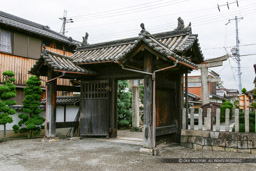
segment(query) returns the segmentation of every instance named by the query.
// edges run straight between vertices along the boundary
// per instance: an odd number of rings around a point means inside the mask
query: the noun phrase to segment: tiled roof
[[[150,35],[148,31],[146,35],[139,34],[141,35],[138,37],[108,42],[96,44],[88,45],[78,48],[78,51],[74,53],[72,57],[76,64],[88,63],[101,62],[109,61],[109,62],[118,60],[125,54],[129,53],[136,45],[142,41],[155,50],[168,56],[172,56],[177,59],[181,60],[190,65],[196,66],[193,63],[178,55],[183,53],[192,47],[195,43],[199,48],[200,54],[203,61],[203,56],[200,49],[197,38],[197,35],[191,33],[191,29],[187,28],[191,26],[189,26],[181,30],[176,30],[171,32],[167,32]]]
[[[80,101],[80,97],[76,96],[60,96],[56,98],[56,105],[79,105]],[[45,106],[46,100],[46,99],[43,99],[41,103],[42,104],[44,104]]]
[[[11,109],[15,109],[17,111],[22,111],[23,109],[23,105],[14,105],[10,106]],[[40,105],[39,107],[42,111],[43,109],[44,111],[45,107],[44,105]]]
[[[26,31],[30,32],[52,39],[69,44],[74,45],[81,44],[77,41],[73,40],[72,39],[71,37],[67,37],[63,35],[52,30],[47,26],[42,25],[25,19],[9,14],[2,11],[0,11],[0,24],[8,25],[9,26]]]
[[[45,64],[53,69],[54,69],[54,71],[67,71],[76,73],[91,74],[95,74],[93,71],[87,70],[78,66],[73,63],[73,59],[72,58],[55,53],[54,53],[45,49],[44,49],[39,60],[36,63],[31,69],[28,73],[37,74],[38,68],[42,63],[46,63]]]

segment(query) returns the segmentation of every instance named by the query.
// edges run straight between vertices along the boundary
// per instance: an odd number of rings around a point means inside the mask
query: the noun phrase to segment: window
[[[0,30],[0,51],[10,53],[12,53],[12,40],[11,36],[12,36],[11,32],[3,30]]]

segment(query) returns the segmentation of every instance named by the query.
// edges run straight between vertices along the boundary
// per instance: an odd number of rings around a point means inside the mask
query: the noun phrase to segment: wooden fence
[[[194,108],[190,108],[190,124],[187,125],[186,118],[187,120],[186,114],[186,110],[184,107],[183,111],[182,122],[182,128],[184,129],[197,130],[217,131],[233,132],[232,131],[233,128],[230,125],[230,110],[228,109],[225,110],[225,124],[221,124],[220,119],[221,118],[220,113],[220,109],[216,109],[216,117],[211,117],[211,110],[209,107],[207,110],[207,116],[205,117],[203,117],[203,112],[202,108],[199,108],[198,117],[198,124],[199,125],[195,126],[195,117]],[[244,115],[245,122],[244,120],[245,128],[245,133],[248,133],[249,131],[249,110],[245,110]],[[239,132],[239,109],[235,109],[235,113],[234,111],[235,116],[235,120],[234,124],[235,128],[235,132]],[[214,125],[213,119],[215,120],[215,124]],[[256,120],[256,114],[255,116],[255,122]],[[255,133],[256,131],[256,126],[255,128]]]

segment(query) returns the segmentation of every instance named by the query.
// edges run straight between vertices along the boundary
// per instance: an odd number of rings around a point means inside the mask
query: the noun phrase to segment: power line
[[[190,0],[177,0],[166,2],[160,2],[164,0],[159,0],[161,1],[154,1],[150,3],[139,4],[135,6],[133,6],[122,8],[111,10],[95,13],[88,14],[76,16],[74,16],[72,17],[77,19],[80,18],[91,18],[100,17],[102,16],[107,17],[111,15],[122,15],[127,14],[127,12],[131,13],[138,12],[146,10],[159,8],[164,6],[168,6],[184,2]],[[153,3],[155,4],[152,4]]]

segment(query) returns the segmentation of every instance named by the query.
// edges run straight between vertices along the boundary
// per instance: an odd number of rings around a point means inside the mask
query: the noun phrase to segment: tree
[[[244,88],[241,90],[242,94],[244,94],[248,91]]]
[[[33,135],[37,135],[41,133],[41,129],[45,128],[42,124],[44,123],[45,119],[39,115],[41,113],[41,109],[39,108],[40,104],[40,100],[42,92],[41,87],[40,89],[41,82],[38,76],[31,76],[26,82],[26,87],[24,90],[25,98],[23,101],[23,110],[24,114],[20,114],[17,116],[21,119],[18,123],[18,125],[13,125],[13,129],[15,133],[22,133],[27,132],[28,134],[28,138],[32,138]]]
[[[128,92],[127,90],[129,86],[128,80],[120,80],[122,81],[118,81],[118,89],[117,100],[117,104],[118,122],[118,127],[121,128],[127,128],[131,126],[132,119],[131,104],[131,98],[132,98],[130,90]]]
[[[0,86],[0,125],[3,125],[4,127],[4,134],[3,141],[6,141],[6,124],[8,123],[12,123],[13,121],[12,117],[9,115],[12,115],[16,113],[17,112],[13,109],[10,109],[10,106],[16,104],[16,101],[11,99],[12,97],[13,99],[16,95],[16,88],[14,84],[15,79],[14,76],[15,75],[13,71],[6,71],[4,72],[3,73],[4,80],[2,86]]]

